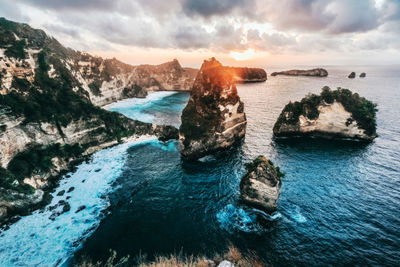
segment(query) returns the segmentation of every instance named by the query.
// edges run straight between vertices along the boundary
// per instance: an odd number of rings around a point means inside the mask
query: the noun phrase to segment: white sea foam
[[[171,95],[178,93],[177,91],[158,91],[156,92],[152,92],[147,95],[146,98],[132,98],[121,100],[103,107],[104,108],[109,110],[121,108],[131,108],[137,106],[142,106],[145,104],[155,101],[160,100]]]
[[[101,213],[108,207],[107,192],[112,189],[111,183],[122,173],[126,158],[128,148],[139,144],[154,142],[154,138],[145,137],[132,142],[105,149],[94,154],[90,162],[81,164],[75,173],[70,173],[71,177],[62,179],[58,188],[53,194],[53,199],[44,212],[36,211],[31,215],[23,217],[0,235],[0,266],[53,266],[63,264],[74,252],[80,245],[82,240],[88,237],[98,226],[102,218]],[[56,212],[61,210],[62,206],[52,211],[48,208],[57,204],[61,199],[68,202],[72,209],[51,220],[50,216]],[[73,191],[62,196],[56,194],[63,190],[67,191],[74,186]],[[85,204],[86,208],[77,213],[78,208]],[[70,199],[66,200],[68,195]]]
[[[148,109],[153,105],[164,98],[177,93],[178,92],[172,91],[162,91],[156,92],[151,93],[145,98],[133,98],[122,100],[112,104],[103,107],[111,111],[116,111],[132,119],[140,120],[144,122],[153,123],[154,121],[154,115],[144,112]]]
[[[236,207],[231,204],[229,204],[216,214],[217,221],[220,223],[221,228],[230,232],[233,230],[238,230],[244,232],[258,232],[261,230],[261,226],[257,223],[257,219],[256,215],[248,212],[241,208]]]

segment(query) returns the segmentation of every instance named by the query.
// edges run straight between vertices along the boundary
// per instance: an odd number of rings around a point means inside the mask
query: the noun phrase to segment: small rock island
[[[355,72],[351,72],[348,77],[348,78],[352,79],[356,77],[356,73]]]
[[[279,72],[274,72],[270,75],[273,76],[283,75],[286,76],[305,76],[322,77],[326,77],[328,76],[328,72],[325,69],[321,68],[314,68],[316,69],[306,70],[291,70]]]
[[[359,77],[361,78],[365,78],[366,77],[366,73],[364,72],[362,72]]]
[[[240,101],[235,84],[235,74],[229,67],[225,67],[218,61],[214,58],[204,61],[204,62],[197,76],[193,86],[188,104],[184,109],[181,118],[182,123],[179,130],[180,149],[182,157],[189,160],[195,160],[205,156],[225,149],[242,140],[245,135],[247,122],[244,110],[244,104]]]
[[[240,197],[243,202],[248,205],[267,212],[274,212],[277,208],[277,201],[280,195],[281,179],[284,175],[280,170],[279,167],[275,167],[274,164],[263,156],[259,156],[252,162],[246,164],[247,173],[243,177],[240,184]]]
[[[337,90],[331,91],[329,87],[325,86],[320,95],[313,94],[306,97],[299,102],[290,103],[285,106],[273,128],[274,137],[313,137],[327,139],[346,139],[364,141],[371,141],[377,136],[376,131],[376,105],[370,101],[347,89],[339,88]]]
[[[257,68],[237,67],[230,67],[231,70],[234,71],[236,78],[235,76],[235,81],[238,83],[246,83],[263,82],[267,80],[267,74],[265,70],[261,68]]]

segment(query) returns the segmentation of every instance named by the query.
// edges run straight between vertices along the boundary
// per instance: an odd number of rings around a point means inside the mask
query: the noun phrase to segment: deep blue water
[[[211,156],[196,163],[183,162],[180,158],[176,141],[163,144],[155,140],[121,146],[96,153],[92,161],[81,166],[65,183],[82,183],[83,190],[98,190],[97,182],[90,185],[85,181],[95,177],[103,182],[96,195],[88,196],[88,207],[81,217],[72,210],[60,216],[53,222],[38,213],[23,218],[0,236],[0,262],[5,266],[22,263],[28,259],[25,255],[35,254],[38,263],[53,265],[62,257],[63,261],[74,254],[77,259],[84,254],[98,261],[107,258],[109,249],[117,250],[119,256],[145,254],[151,259],[155,255],[182,252],[189,254],[212,256],[216,253],[223,253],[230,244],[255,253],[267,263],[279,266],[369,265],[392,266],[400,263],[400,69],[387,67],[349,68],[327,67],[330,74],[328,78],[272,77],[265,83],[238,85],[239,94],[244,103],[248,122],[246,138],[242,145],[215,158]],[[272,127],[284,105],[291,100],[299,100],[310,92],[319,92],[324,85],[348,88],[377,103],[378,138],[368,145],[313,140],[276,142],[272,138]],[[285,173],[277,213],[262,216],[238,203],[240,178],[244,172],[243,164],[261,153],[279,165]],[[189,97],[187,93],[156,93],[144,100],[124,100],[110,108],[133,118],[159,123],[180,124],[180,113]],[[352,71],[367,71],[367,78],[350,80],[346,76]],[[36,234],[32,238],[20,230],[33,225],[46,226],[28,231]],[[69,201],[78,206],[85,198],[73,195]],[[50,253],[33,252],[38,246],[50,249]],[[46,228],[56,232],[53,239],[46,232]],[[20,237],[24,241],[15,245],[13,241]],[[58,231],[56,226],[61,224],[63,233]]]

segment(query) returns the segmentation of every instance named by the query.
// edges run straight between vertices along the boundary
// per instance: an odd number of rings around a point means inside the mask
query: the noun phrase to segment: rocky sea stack
[[[337,90],[331,91],[329,87],[324,87],[320,95],[313,94],[304,98],[299,102],[290,103],[285,106],[273,128],[274,137],[314,137],[328,139],[346,139],[367,141],[371,141],[377,136],[376,131],[376,105],[370,101],[347,89],[339,88]]]
[[[364,72],[362,73],[361,73],[359,77],[361,78],[365,78],[366,77],[366,73]]]
[[[348,78],[352,79],[356,77],[356,73],[355,72],[351,72],[348,77]]]
[[[244,111],[244,104],[240,101],[235,84],[235,76],[230,67],[225,67],[218,61],[214,58],[204,62],[197,76],[192,89],[189,101],[182,114],[182,123],[179,130],[180,148],[182,156],[187,159],[194,160],[202,157],[225,149],[240,141],[245,136],[247,120]]]
[[[279,72],[274,72],[270,75],[273,76],[283,75],[286,76],[307,76],[320,77],[324,77],[328,76],[328,72],[324,69],[320,68],[315,68],[317,69],[305,70],[291,70]]]
[[[281,185],[281,178],[285,175],[280,171],[279,167],[275,167],[274,164],[263,156],[259,156],[252,162],[246,164],[247,173],[243,177],[240,184],[240,197],[243,202],[248,205],[271,213],[277,209],[277,201],[279,197]]]

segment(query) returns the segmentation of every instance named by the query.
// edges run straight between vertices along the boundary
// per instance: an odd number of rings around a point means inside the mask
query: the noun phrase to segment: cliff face
[[[182,123],[179,132],[180,147],[182,156],[188,159],[197,159],[227,148],[239,141],[245,136],[246,128],[246,117],[244,111],[244,104],[240,101],[235,84],[235,76],[231,69],[224,66],[219,62],[213,58],[204,62],[197,76],[191,92],[189,101],[182,114]]]
[[[0,187],[0,219],[9,213],[26,211],[42,201],[43,195],[42,189],[51,186],[53,178],[75,164],[77,160],[100,149],[145,135],[157,136],[160,140],[178,139],[178,130],[170,126],[159,126],[129,119],[120,114],[104,110],[95,106],[93,102],[97,103],[93,91],[97,92],[105,84],[119,84],[119,88],[130,86],[140,94],[141,90],[128,80],[118,83],[118,78],[132,71],[134,67],[122,63],[116,60],[98,60],[100,67],[97,69],[90,65],[85,75],[77,71],[78,66],[84,66],[79,59],[86,55],[64,47],[54,39],[47,36],[43,31],[33,29],[25,24],[19,24],[0,18]],[[101,86],[97,87],[97,80]],[[133,93],[127,88],[128,93]]]
[[[324,77],[328,76],[328,72],[324,69],[320,68],[315,68],[317,69],[305,70],[291,70],[279,72],[274,72],[270,75],[273,76],[283,75],[288,76],[307,76],[320,77]]]
[[[263,156],[258,156],[253,162],[246,164],[247,173],[242,178],[240,185],[240,196],[242,201],[246,204],[263,210],[269,212],[275,211],[277,208],[277,201],[280,195],[281,181],[281,177],[283,177],[283,173],[281,173],[278,167],[274,167],[273,163],[269,161]]]
[[[373,103],[346,89],[339,89],[331,92],[328,87],[324,87],[321,95],[311,95],[303,99],[299,102],[289,103],[283,110],[273,128],[273,132],[276,137],[299,137],[304,136],[331,139],[340,138],[370,141],[376,137],[376,126],[375,117],[376,107]]]
[[[149,91],[171,90],[180,91],[189,91],[193,84],[197,72],[187,68],[183,68],[175,58],[173,61],[158,65],[148,65],[132,66],[121,62],[115,59],[108,59],[104,60],[99,57],[94,57],[88,54],[80,53],[70,63],[73,75],[82,83],[82,87],[88,92],[91,100],[95,105],[102,106],[125,98],[136,97],[145,97]]]

